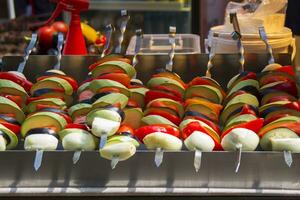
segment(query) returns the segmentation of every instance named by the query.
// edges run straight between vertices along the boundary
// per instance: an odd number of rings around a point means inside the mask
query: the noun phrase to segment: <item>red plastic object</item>
[[[80,22],[80,12],[84,10],[87,10],[89,6],[89,0],[52,0],[53,2],[57,2],[57,6],[51,17],[47,20],[45,25],[48,25],[58,17],[63,10],[71,13],[71,20],[69,25],[69,29],[63,51],[64,56],[65,55],[86,55],[87,51],[84,38],[82,32]]]

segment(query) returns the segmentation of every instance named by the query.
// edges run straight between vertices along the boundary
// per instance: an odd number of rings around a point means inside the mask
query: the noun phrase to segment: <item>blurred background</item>
[[[229,0],[90,0],[90,6],[89,10],[82,13],[82,21],[85,21],[97,31],[102,32],[107,24],[118,24],[121,9],[127,9],[131,18],[128,24],[127,33],[125,34],[124,45],[128,45],[130,38],[134,35],[134,31],[139,28],[142,28],[144,33],[154,34],[163,33],[168,33],[169,26],[176,26],[178,33],[192,33],[200,35],[202,52],[204,52],[204,39],[206,38],[211,27],[224,24],[224,18],[226,6]],[[18,54],[23,52],[25,43],[24,36],[29,36],[31,28],[30,24],[47,20],[55,8],[55,4],[47,0],[0,0],[0,56],[12,54]],[[300,33],[299,23],[300,19],[298,12],[300,9],[299,0],[288,0],[289,5],[287,9],[287,24],[296,36]],[[59,19],[68,22],[70,17],[67,13],[63,13]],[[9,12],[10,5],[13,1],[15,9],[14,13]],[[233,1],[237,3],[242,1]],[[299,43],[297,39],[296,44]]]
[[[200,34],[201,38],[205,38],[210,27],[223,23],[224,13],[227,0],[138,0],[91,0],[89,10],[82,13],[82,21],[86,21],[97,30],[102,31],[107,24],[116,24],[119,17],[121,9],[127,9],[130,14],[131,18],[128,24],[128,32],[125,36],[125,45],[129,40],[138,26],[143,29],[144,33],[150,33],[154,34],[161,33],[167,33],[170,25],[177,27],[177,33],[191,33]],[[0,0],[0,55],[15,53],[21,53],[24,47],[23,36],[30,35],[29,28],[29,24],[38,21],[42,21],[48,19],[56,5],[48,0],[15,0],[14,2],[16,19],[10,20],[8,5],[8,0]],[[68,23],[69,17],[66,12],[60,17]]]

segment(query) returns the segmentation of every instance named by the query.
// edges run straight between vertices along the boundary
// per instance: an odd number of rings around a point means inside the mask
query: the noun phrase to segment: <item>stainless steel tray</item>
[[[135,156],[128,160],[120,163],[114,170],[111,170],[110,162],[100,157],[98,152],[84,152],[76,165],[73,165],[72,160],[73,152],[45,152],[43,162],[39,171],[35,172],[33,166],[34,152],[16,151],[0,152],[0,195],[7,195],[42,195],[146,195],[238,195],[300,195],[300,177],[299,173],[300,165],[300,154],[293,154],[294,162],[290,169],[284,162],[283,153],[265,152],[246,152],[242,154],[242,158],[240,170],[237,174],[234,172],[236,155],[236,152],[215,152],[203,153],[202,164],[200,171],[196,173],[193,167],[193,152],[166,152],[164,158],[163,164],[158,168],[153,164],[154,152],[137,152]]]
[[[34,152],[16,151],[0,152],[0,195],[84,195],[189,195],[230,196],[235,195],[276,196],[291,196],[300,195],[300,154],[293,154],[294,163],[290,168],[284,163],[283,152],[243,152],[240,170],[237,174],[234,172],[236,152],[215,152],[203,153],[201,169],[197,174],[193,167],[193,161],[194,153],[185,151],[177,152],[166,152],[162,166],[156,169],[154,162],[154,152],[148,151],[138,151],[135,156],[128,160],[119,163],[115,170],[111,170],[110,162],[100,157],[98,152],[84,152],[76,165],[72,164],[73,152],[63,151],[45,152],[43,162],[39,171],[35,172],[33,168]],[[197,75],[204,75],[208,56],[204,54],[175,57],[175,71],[187,82]],[[215,65],[212,76],[223,85],[234,75],[238,72],[238,55],[217,55],[214,61]],[[80,81],[84,80],[88,72],[87,66],[100,58],[93,56],[65,56],[62,60],[62,70],[73,76]],[[168,56],[142,56],[137,67],[139,78],[146,82],[153,72],[154,68],[163,67],[168,59]],[[31,56],[25,71],[26,76],[32,81],[40,74],[55,64],[55,57],[49,56]],[[267,55],[261,55],[247,54],[246,59],[246,70],[260,71],[267,63]],[[14,70],[22,57],[3,57],[3,71]],[[284,65],[291,63],[289,55],[275,55],[276,61]]]

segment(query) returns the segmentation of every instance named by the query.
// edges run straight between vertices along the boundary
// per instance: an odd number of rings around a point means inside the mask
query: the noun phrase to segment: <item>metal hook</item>
[[[62,53],[61,53],[64,41],[64,37],[62,33],[59,33],[58,35],[57,50],[58,50],[57,57],[57,62],[55,66],[54,65],[54,69],[55,69],[59,70],[61,66],[61,63]]]
[[[110,24],[106,26],[105,29],[106,42],[101,55],[101,58],[105,56],[106,55],[107,55],[111,40],[113,31],[115,31],[115,28],[111,25],[113,24]]]
[[[173,69],[173,61],[175,54],[175,49],[176,45],[175,41],[176,33],[176,27],[170,26],[169,29],[169,42],[171,45],[171,49],[169,53],[169,61],[166,65],[166,69],[170,71],[174,70]]]
[[[273,54],[272,48],[270,44],[268,42],[267,33],[266,35],[265,28],[263,26],[261,27],[259,27],[259,33],[260,37],[264,43],[265,43],[267,52],[268,52],[270,57],[269,56],[269,60],[268,63],[271,64],[275,63],[275,60]]]
[[[135,67],[137,65],[138,61],[137,59],[137,55],[140,50],[142,43],[143,36],[142,29],[137,29],[136,32],[136,41],[135,50],[132,62],[133,67]]]
[[[211,79],[211,71],[210,71],[213,67],[213,65],[212,60],[213,60],[215,56],[215,52],[214,45],[215,43],[213,42],[209,53],[209,57],[207,65],[206,76],[206,77],[210,77]]]
[[[242,37],[238,21],[237,14],[235,13],[230,13],[230,23],[234,24],[233,25],[233,28],[234,30],[231,35],[232,39],[237,41],[237,45],[239,50],[240,58],[239,60],[241,67],[240,71],[243,72],[244,70],[245,59],[244,54],[244,48],[242,42]]]
[[[126,30],[128,21],[129,21],[130,17],[127,12],[127,10],[121,10],[121,15],[122,19],[120,27],[120,31],[121,33],[118,39],[118,46],[116,48],[115,53],[119,53],[120,55],[122,48],[122,43],[124,39],[124,34]]]
[[[23,60],[19,65],[17,71],[21,73],[23,73],[25,66],[30,54],[35,46],[35,45],[37,41],[37,37],[38,39],[37,33],[33,33],[31,37],[31,39],[29,45],[25,48],[24,53],[25,54],[23,58]]]

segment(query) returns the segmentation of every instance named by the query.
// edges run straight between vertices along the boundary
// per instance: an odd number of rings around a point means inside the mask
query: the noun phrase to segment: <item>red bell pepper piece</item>
[[[291,122],[293,123],[288,123],[286,127],[291,130],[298,134],[299,136],[300,134],[300,122]]]
[[[300,122],[289,122],[284,121],[276,123],[275,123],[271,125],[265,127],[259,132],[259,136],[262,137],[268,132],[274,129],[279,128],[287,128],[293,131],[299,135],[300,135]]]
[[[241,79],[244,80],[253,79],[256,80],[257,78],[257,77],[256,73],[252,72],[248,72],[248,74]]]
[[[246,104],[247,105],[244,105],[241,112],[240,111],[240,115],[246,114],[250,114],[256,116],[257,116],[255,111],[252,110],[250,106]]]
[[[247,72],[247,74],[245,75],[241,75],[244,77],[238,77],[233,83],[230,88],[232,88],[238,83],[241,81],[252,79],[255,80],[257,79],[257,77],[256,73],[252,72]],[[237,81],[238,80],[240,81]]]
[[[33,84],[29,81],[28,80],[23,78],[24,77],[17,76],[19,75],[12,73],[14,72],[1,72],[0,75],[0,79],[4,79],[12,81],[18,84],[24,88],[27,92],[29,92]]]
[[[226,95],[226,94],[222,88],[214,83],[214,82],[206,78],[198,77],[194,78],[193,80],[189,82],[188,87],[194,86],[197,85],[206,85],[210,86],[215,87],[218,89],[219,89],[223,96],[224,98]]]
[[[34,101],[40,100],[48,98],[52,98],[51,97],[30,97],[29,99],[28,97],[26,104],[28,104]],[[53,97],[54,98],[55,98],[59,99],[64,100],[63,98]]]
[[[284,82],[280,84],[273,86],[272,89],[273,89],[286,92],[296,97],[298,96],[298,93],[296,83],[293,81],[288,81]]]
[[[280,95],[282,96],[275,96],[267,100],[269,101],[265,102],[265,104],[268,104],[273,102],[282,101],[292,101],[295,99],[293,97],[284,95]]]
[[[135,134],[140,141],[142,142],[144,137],[149,134],[156,132],[160,132],[172,135],[176,137],[180,138],[180,132],[177,128],[173,127],[174,126],[159,124],[161,125],[150,125],[139,128],[135,131]]]
[[[295,110],[299,112],[300,112],[300,102],[290,102],[292,103],[285,104],[284,107],[290,109]]]
[[[1,124],[16,134],[16,135],[19,134],[20,130],[20,126],[10,123],[6,122],[0,122],[0,124]]]
[[[165,92],[170,93],[178,97],[182,100],[183,99],[183,95],[179,92],[178,91],[167,86],[161,85],[157,85],[159,86],[156,86],[151,89],[156,90],[157,90]]]
[[[2,96],[14,102],[21,108],[22,108],[23,102],[23,100],[21,96],[10,95],[6,94],[0,94],[0,96]]]
[[[221,131],[219,127],[213,122],[204,118],[203,118],[196,116],[190,116],[185,118],[191,119],[195,119],[203,122],[209,126],[220,135]]]
[[[168,108],[172,110],[173,110],[178,113],[179,111],[177,107],[173,105],[171,105],[161,101],[157,101],[153,102],[149,105],[148,103],[147,107],[153,107],[162,108],[160,107],[164,108]]]
[[[88,129],[87,125],[83,124],[70,123],[66,125],[65,129],[80,129],[88,131]]]
[[[175,125],[179,126],[180,122],[181,124],[181,119],[177,116],[173,115],[166,111],[162,110],[151,110],[147,113],[146,117],[148,115],[158,115],[163,117],[174,123]]]
[[[182,137],[184,140],[188,137],[195,131],[200,131],[206,134],[211,137],[214,141],[215,145],[214,150],[222,150],[222,148],[220,144],[220,138],[218,138],[215,136],[211,135],[211,133],[209,133],[209,131],[202,126],[201,125],[199,122],[195,121],[190,123],[183,129],[182,133]]]
[[[294,77],[295,77],[295,73],[293,67],[291,66],[283,66],[280,68],[276,69],[276,71],[284,72]]]
[[[150,91],[146,92],[145,97],[145,103],[147,104],[153,100],[160,98],[166,98],[171,99],[175,101],[181,102],[182,100],[183,99],[178,96],[176,96],[172,94],[162,91],[152,90],[148,90]]]
[[[243,123],[233,126],[225,131],[225,132],[222,133],[221,138],[221,139],[230,132],[234,129],[239,128],[243,128],[251,130],[256,133],[258,134],[262,127],[263,127],[264,121],[262,118],[257,118],[259,119],[251,120],[253,121]]]
[[[109,92],[114,92],[119,93],[122,91],[120,89],[113,87],[104,87],[106,88],[102,88],[98,90],[98,93]]]
[[[135,135],[135,132],[133,128],[132,127],[125,124],[122,124],[119,128],[117,132],[115,133],[118,135],[124,133],[130,133],[131,135]]]
[[[86,116],[77,116],[74,120],[74,122],[72,123],[77,124],[85,124],[86,122]]]
[[[204,79],[200,77],[197,77],[195,78],[191,81],[189,82],[188,87],[194,86],[197,85],[207,85],[212,86],[214,87],[215,85],[211,83],[212,82],[207,79]]]
[[[127,87],[129,87],[130,83],[130,78],[127,74],[123,73],[107,73],[109,74],[104,74],[99,76],[96,78],[94,79],[107,79],[112,80],[118,82]]]
[[[129,99],[127,105],[127,107],[138,108],[139,107],[138,103],[134,100],[133,99]]]
[[[274,121],[283,117],[290,116],[289,114],[283,113],[281,114],[280,114],[273,116],[268,119],[265,119],[264,124],[265,125],[266,125]]]

